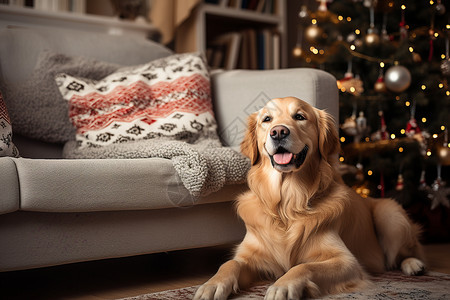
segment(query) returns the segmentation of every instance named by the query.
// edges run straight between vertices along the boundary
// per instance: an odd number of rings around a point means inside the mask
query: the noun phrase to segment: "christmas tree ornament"
[[[309,13],[306,5],[302,5],[299,13],[298,16],[301,21],[304,22],[309,19]]]
[[[410,86],[411,82],[411,74],[409,70],[405,67],[400,65],[394,65],[387,70],[385,74],[385,84],[388,90],[398,93],[400,93],[404,91]]]
[[[374,9],[373,4],[370,8],[370,26],[364,39],[365,45],[369,47],[375,47],[379,45],[381,41],[381,39],[375,27]]]
[[[298,26],[297,31],[297,39],[296,44],[292,51],[292,55],[297,58],[300,58],[302,55],[303,50],[302,49],[302,44],[303,32],[301,26]]]
[[[358,134],[357,133],[356,114],[357,109],[356,102],[353,103],[353,108],[352,115],[349,117],[345,119],[344,123],[340,126],[344,133],[350,136],[354,136]]]
[[[383,93],[387,91],[387,90],[384,78],[383,72],[383,68],[380,67],[378,78],[374,85],[374,90],[379,93]]]
[[[359,114],[358,118],[356,118],[356,129],[357,133],[355,136],[354,141],[355,143],[359,143],[364,136],[366,135],[368,130],[367,121],[366,117],[364,116],[364,112],[360,111]]]
[[[297,45],[293,48],[292,53],[292,55],[297,58],[300,58],[302,56],[302,52],[303,52],[301,47],[298,45]]]
[[[404,40],[408,38],[408,32],[405,19],[405,9],[402,8],[401,13],[401,20],[399,24],[400,38],[400,40]]]
[[[441,0],[438,0],[436,6],[435,5],[435,10],[438,15],[444,15],[446,11],[446,7],[441,3]]]
[[[383,111],[379,111],[378,114],[380,118],[380,129],[371,135],[371,138],[373,141],[388,140],[389,137],[389,133],[387,131],[387,127],[385,122],[384,115]]]
[[[420,128],[418,126],[417,122],[415,118],[412,118],[408,121],[405,132],[407,137],[413,138],[416,134],[420,134],[421,132]]]
[[[345,134],[349,136],[353,136],[357,135],[356,120],[356,115],[352,114],[353,115],[347,118],[346,118],[343,124],[341,124],[341,128],[344,132]]]
[[[403,175],[400,173],[398,176],[396,185],[395,189],[398,191],[400,191],[404,189],[404,182]]]
[[[415,118],[416,102],[414,101],[410,109],[410,118],[406,126],[405,132],[406,136],[410,138],[414,138],[417,134],[421,134],[421,131]]]
[[[305,37],[308,42],[312,44],[318,44],[322,42],[326,39],[326,34],[323,28],[320,27],[316,24],[312,24],[306,28],[305,31]]]
[[[439,159],[441,165],[448,166],[450,165],[450,150],[448,140],[448,131],[449,130],[445,129],[444,136],[444,141],[442,145],[438,145],[437,148],[437,152]]]
[[[359,96],[364,92],[363,83],[359,76],[354,77],[354,75],[352,72],[352,62],[351,58],[348,62],[348,67],[343,79],[337,80],[337,86],[340,91],[349,93],[355,96]],[[354,111],[356,119],[356,110],[355,113]]]
[[[356,169],[357,169],[355,177],[358,182],[362,182],[364,181],[364,177],[363,166],[361,163],[357,163],[356,165]]]
[[[431,186],[431,188],[429,191],[428,197],[431,201],[431,210],[433,210],[439,206],[440,205],[447,207],[447,208],[450,207],[450,202],[448,198],[447,197],[450,193],[450,188],[445,187],[445,182],[442,181],[441,174],[441,165],[437,165],[438,173],[437,177]]]
[[[377,80],[374,85],[374,89],[376,92],[383,93],[387,91],[387,90],[383,75],[382,77],[381,75]]]
[[[383,20],[381,34],[380,39],[381,37],[381,42],[389,42],[390,40],[390,38],[387,31],[387,18],[388,16],[386,12],[383,15]],[[381,2],[380,0],[379,2]]]

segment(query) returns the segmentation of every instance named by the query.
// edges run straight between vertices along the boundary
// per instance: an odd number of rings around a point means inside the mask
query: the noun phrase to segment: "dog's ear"
[[[253,165],[255,165],[259,158],[259,154],[257,142],[256,131],[257,120],[256,120],[258,112],[251,114],[248,118],[248,123],[246,133],[242,142],[241,143],[241,152],[246,156],[250,158],[252,166]]]
[[[318,117],[319,141],[319,150],[321,155],[325,160],[330,162],[330,160],[333,155],[338,154],[340,150],[340,146],[338,134],[335,123],[334,119],[331,115],[326,112],[322,110],[316,109]]]

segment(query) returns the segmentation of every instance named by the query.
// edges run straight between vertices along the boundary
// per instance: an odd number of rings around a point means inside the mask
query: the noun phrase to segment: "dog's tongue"
[[[278,154],[274,154],[273,158],[276,163],[280,165],[284,165],[289,163],[292,159],[293,154],[291,153],[276,153]]]

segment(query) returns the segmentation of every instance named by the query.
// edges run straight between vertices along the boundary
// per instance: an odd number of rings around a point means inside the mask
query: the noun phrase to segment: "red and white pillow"
[[[76,139],[80,148],[87,147],[99,147],[117,143],[160,137],[168,137],[191,142],[202,136],[211,137],[216,135],[216,123],[212,109],[209,74],[204,56],[196,53],[174,55],[153,61],[143,65],[121,69],[99,81],[95,81],[71,76],[67,74],[57,74],[56,81],[63,98],[70,102],[69,115],[70,119],[77,129]]]
[[[11,123],[6,106],[1,93],[0,92],[0,157],[7,156],[18,157],[19,153],[12,141],[12,128]]]

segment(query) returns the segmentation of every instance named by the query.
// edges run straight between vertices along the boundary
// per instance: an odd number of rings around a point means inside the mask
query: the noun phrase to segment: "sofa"
[[[234,213],[233,202],[236,196],[247,188],[245,182],[226,182],[219,190],[194,196],[184,185],[174,165],[173,158],[152,157],[126,158],[102,158],[76,159],[63,157],[64,142],[40,133],[40,127],[26,123],[36,120],[45,126],[57,119],[69,120],[68,113],[59,111],[59,115],[40,115],[41,103],[27,103],[25,108],[21,106],[21,98],[7,99],[15,87],[19,94],[26,89],[26,84],[35,84],[38,79],[30,81],[40,55],[43,51],[90,59],[120,66],[133,66],[172,55],[171,51],[152,41],[134,36],[120,36],[62,28],[2,27],[0,34],[0,91],[11,89],[3,95],[11,119],[12,141],[19,151],[19,157],[0,157],[0,271],[18,270],[95,260],[236,243],[242,239],[246,229]],[[338,94],[335,77],[318,69],[298,68],[292,69],[251,71],[251,70],[216,71],[210,73],[211,94],[218,135],[224,148],[239,151],[239,145],[244,135],[247,116],[275,97],[296,96],[338,117]],[[36,87],[36,101],[41,101],[38,94],[50,87]],[[48,134],[60,134],[58,124]],[[45,76],[45,70],[40,70],[40,75]]]

